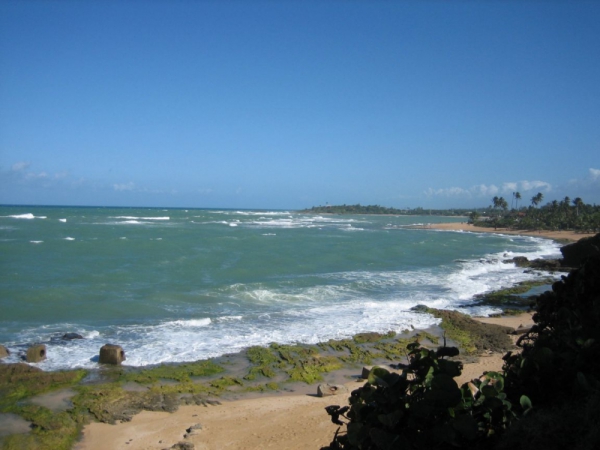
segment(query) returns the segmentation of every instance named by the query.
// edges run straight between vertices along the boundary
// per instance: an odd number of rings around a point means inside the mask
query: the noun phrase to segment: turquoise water
[[[193,360],[238,351],[250,345],[265,345],[271,342],[313,342],[349,336],[362,331],[400,331],[411,326],[424,328],[436,322],[431,316],[410,312],[410,308],[420,303],[438,307],[462,309],[468,312],[488,313],[493,311],[464,309],[473,295],[540,276],[501,262],[503,258],[523,255],[531,258],[558,256],[558,246],[550,241],[538,238],[412,229],[410,225],[459,220],[455,218],[311,215],[282,211],[187,210],[179,209],[26,207],[0,207],[0,342],[13,350],[13,360],[32,342],[47,343],[49,359],[38,365],[48,369],[95,366],[94,358],[100,346],[108,342],[121,344],[127,352],[127,364],[136,365]],[[85,340],[63,341],[59,338],[68,331],[83,334]]]

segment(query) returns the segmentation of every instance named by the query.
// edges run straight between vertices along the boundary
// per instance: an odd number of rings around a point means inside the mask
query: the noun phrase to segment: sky
[[[328,204],[372,204],[400,208],[465,208],[489,206],[496,195],[511,200],[513,192],[519,191],[526,205],[540,191],[545,200],[581,197],[587,204],[600,202],[600,1],[473,1],[247,0],[57,1],[3,0],[0,4],[0,204],[296,209]]]

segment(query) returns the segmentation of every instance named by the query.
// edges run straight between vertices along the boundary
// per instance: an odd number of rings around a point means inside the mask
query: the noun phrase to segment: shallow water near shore
[[[416,304],[486,315],[497,311],[489,307],[467,308],[474,295],[543,276],[501,261],[516,256],[537,257],[560,257],[558,244],[542,238],[414,229],[414,225],[463,219],[441,217],[308,215],[286,211],[258,211],[122,208],[26,207],[0,207],[0,342],[12,351],[6,362],[14,362],[31,343],[45,342],[49,359],[36,365],[46,370],[82,367],[95,368],[99,348],[107,342],[122,345],[128,357],[124,364],[135,366],[202,359],[240,351],[248,346],[298,342],[311,343],[346,337],[365,331],[385,332],[428,327],[438,322],[433,317],[409,311]],[[81,334],[85,339],[64,340],[60,337],[69,332]]]

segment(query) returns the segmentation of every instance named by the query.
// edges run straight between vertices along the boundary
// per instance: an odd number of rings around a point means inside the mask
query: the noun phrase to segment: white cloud
[[[520,181],[519,183],[520,189],[524,191],[539,190],[544,190],[547,192],[551,191],[552,187],[549,183],[541,181],[528,181],[524,180],[526,181]]]
[[[41,172],[38,174],[36,174],[32,172],[29,172],[25,174],[25,179],[30,180],[40,179],[44,179],[48,178],[48,174],[45,172]]]
[[[589,171],[591,177],[593,181],[600,179],[600,169],[598,169],[590,168]]]
[[[495,195],[499,192],[499,188],[492,184],[488,186],[484,184],[477,185],[473,186],[468,190],[474,195],[480,197],[486,197]]]
[[[135,184],[132,182],[128,182],[130,183],[119,184],[115,184],[113,185],[113,189],[116,191],[133,191],[135,188]]]
[[[453,187],[449,188],[435,189],[430,188],[425,191],[425,195],[429,197],[436,196],[457,197],[455,196],[470,196],[469,191],[459,187]]]
[[[14,172],[18,172],[23,170],[29,167],[32,164],[29,162],[18,162],[14,164],[13,165],[11,169]]]
[[[551,191],[552,187],[549,183],[542,181],[532,181],[525,180],[517,182],[504,182],[501,188],[494,184],[481,184],[472,186],[467,189],[459,187],[442,188],[438,189],[430,188],[423,193],[428,197],[438,196],[451,197],[476,198],[489,198],[495,196],[501,192],[505,194],[511,194],[518,191],[525,192],[533,190],[547,192]],[[597,176],[600,180],[600,169]]]

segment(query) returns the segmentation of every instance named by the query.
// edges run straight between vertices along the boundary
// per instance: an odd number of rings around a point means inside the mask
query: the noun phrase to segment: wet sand
[[[151,450],[166,449],[181,441],[192,443],[196,450],[239,449],[251,450],[270,449],[318,449],[330,442],[339,426],[332,424],[324,408],[332,404],[342,405],[347,404],[348,394],[321,398],[316,396],[317,385],[313,385],[311,394],[285,394],[224,402],[219,406],[182,406],[175,413],[143,412],[133,417],[132,421],[114,425],[95,423],[85,426],[83,438],[75,448],[79,450],[102,450],[106,449]],[[462,375],[456,379],[459,385],[479,376],[485,371],[501,371],[503,354],[498,353],[481,357],[477,363],[465,364]],[[530,312],[522,315],[480,320],[517,328],[533,325]],[[346,382],[349,392],[364,384],[363,380]],[[201,427],[185,438],[186,429],[200,423]]]

